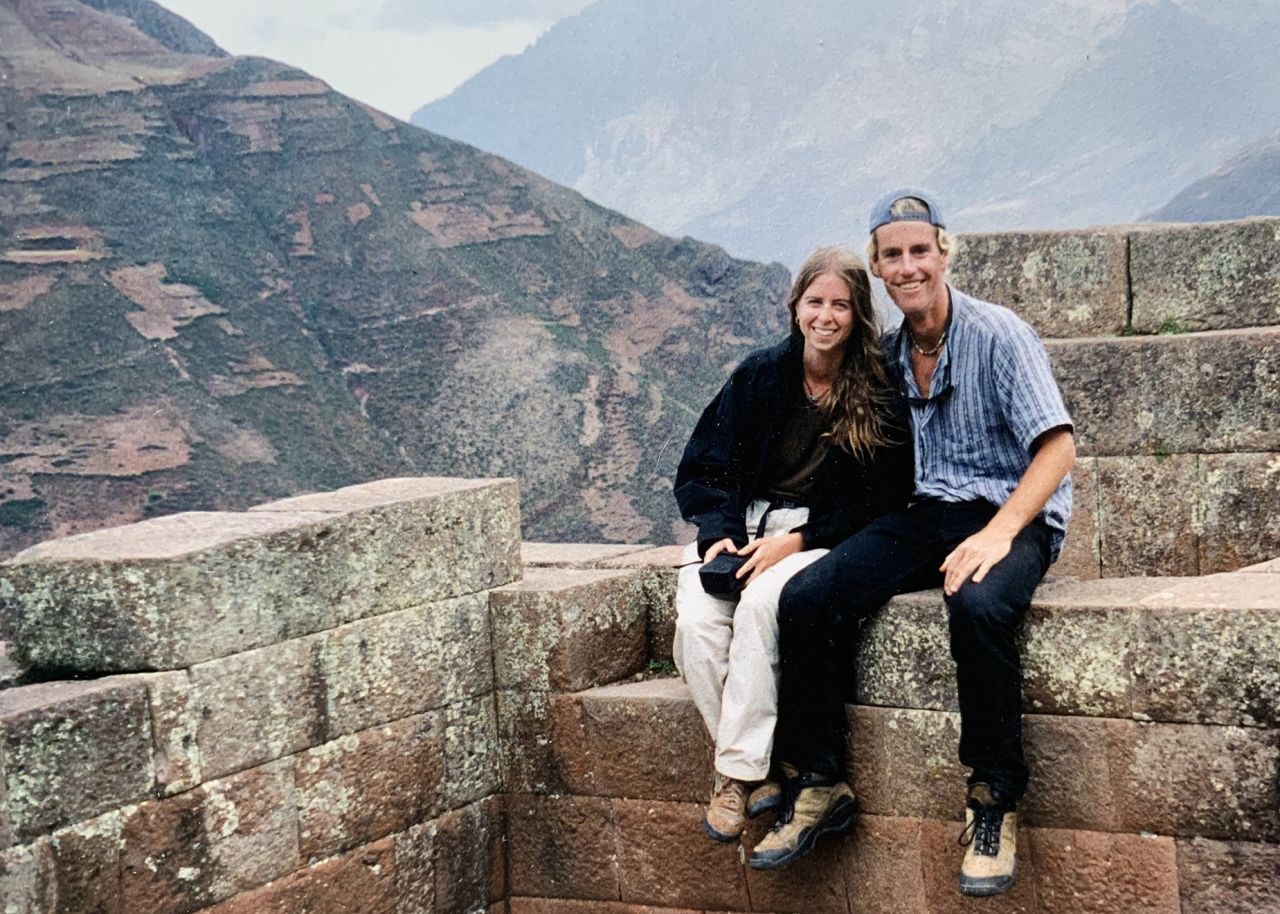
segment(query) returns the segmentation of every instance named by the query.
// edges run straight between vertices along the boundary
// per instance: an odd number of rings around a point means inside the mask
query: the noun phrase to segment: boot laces
[[[976,853],[993,858],[999,854],[1001,828],[1003,823],[1004,811],[996,805],[987,806],[975,802],[968,805],[972,812],[972,818],[958,838],[958,842],[962,847],[974,843]]]

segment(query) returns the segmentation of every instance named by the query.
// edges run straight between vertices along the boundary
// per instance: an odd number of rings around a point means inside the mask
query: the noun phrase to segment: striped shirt
[[[983,499],[1000,506],[1010,497],[1031,462],[1030,446],[1039,435],[1053,428],[1073,425],[1051,371],[1046,350],[1033,329],[1011,311],[950,288],[951,310],[945,344],[934,370],[927,399],[921,396],[911,368],[909,339],[904,325],[887,333],[883,339],[887,361],[908,399],[915,450],[915,496],[954,502]],[[1054,559],[1060,551],[1073,503],[1069,473],[1050,497],[1041,515],[1053,530],[1051,546]]]

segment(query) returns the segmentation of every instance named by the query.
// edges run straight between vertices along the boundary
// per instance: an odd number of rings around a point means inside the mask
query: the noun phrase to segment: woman
[[[753,353],[737,368],[698,421],[677,472],[675,494],[684,518],[698,527],[697,541],[687,548],[679,575],[674,658],[715,743],[715,782],[702,825],[712,839],[729,843],[740,837],[746,818],[778,805],[779,789],[768,781],[777,703],[777,603],[786,580],[876,516],[902,505],[910,491],[913,467],[897,394],[887,374],[866,270],[854,253],[827,247],[809,256],[801,268],[789,294],[790,336],[779,344]],[[722,553],[746,558],[735,577],[746,585],[737,597],[707,593],[699,571]]]

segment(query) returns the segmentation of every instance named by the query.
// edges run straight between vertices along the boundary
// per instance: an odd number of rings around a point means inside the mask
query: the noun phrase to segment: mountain
[[[1134,220],[1237,149],[1280,126],[1280,68],[1274,67],[1274,35],[1280,27],[1280,4],[1267,0],[1063,0],[1013,6],[1003,0],[920,0],[905,4],[812,0],[801,7],[755,0],[599,0],[576,16],[563,20],[523,54],[498,61],[447,96],[416,111],[412,122],[503,155],[666,231],[710,239],[741,256],[798,262],[809,248],[827,241],[862,241],[868,205],[888,186],[909,182],[932,187],[945,199],[954,227],[967,230],[1065,227]]]
[[[1185,187],[1164,206],[1151,214],[1150,218],[1157,221],[1181,221],[1190,222],[1238,219],[1258,215],[1280,215],[1280,130],[1258,142],[1248,146],[1209,174]]]
[[[734,260],[718,247],[666,237],[500,158],[397,121],[341,95],[307,74],[269,60],[230,57],[186,23],[146,0],[0,0],[0,485],[0,554],[44,538],[177,510],[237,508],[271,498],[395,474],[514,475],[522,482],[525,535],[535,539],[670,541],[676,521],[669,479],[697,412],[743,353],[782,333],[786,270]]]

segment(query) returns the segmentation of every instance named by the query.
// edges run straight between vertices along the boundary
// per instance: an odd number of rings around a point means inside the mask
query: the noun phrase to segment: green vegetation
[[[1156,329],[1156,333],[1160,335],[1173,335],[1184,334],[1190,332],[1190,327],[1180,322],[1176,318],[1170,317],[1166,317]]]
[[[0,501],[0,526],[23,528],[28,528],[32,526],[36,518],[44,506],[44,500],[37,498],[8,501]]]
[[[678,675],[678,671],[673,662],[668,660],[650,659],[645,668],[645,673],[654,676],[658,676],[673,677]]]

